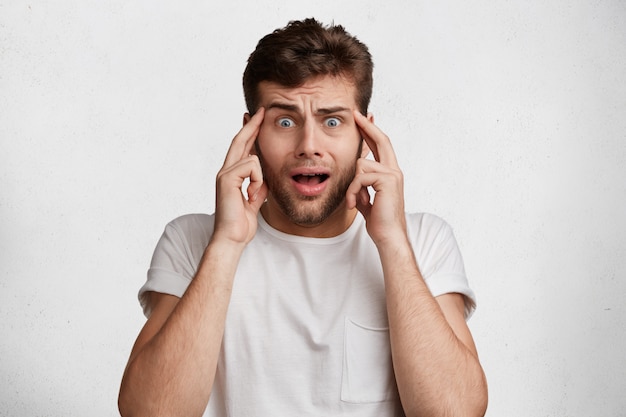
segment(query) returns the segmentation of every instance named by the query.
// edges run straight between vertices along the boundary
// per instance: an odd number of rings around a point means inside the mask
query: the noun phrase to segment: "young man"
[[[372,86],[372,60],[366,47],[339,26],[324,27],[312,19],[293,23],[264,37],[250,57],[244,75],[244,90],[249,113],[244,116],[244,125],[231,144],[216,181],[216,209],[213,215],[187,215],[170,222],[158,244],[140,298],[148,319],[133,348],[120,389],[119,407],[123,416],[483,416],[487,400],[486,382],[466,320],[475,304],[451,228],[439,218],[425,214],[404,214],[403,177],[388,137],[376,127],[367,111]],[[242,185],[247,178],[250,186],[242,193]]]

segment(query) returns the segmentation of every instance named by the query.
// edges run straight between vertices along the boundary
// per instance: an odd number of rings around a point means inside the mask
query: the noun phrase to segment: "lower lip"
[[[322,194],[326,187],[327,187],[328,179],[318,184],[313,185],[303,184],[296,181],[292,179],[292,184],[298,193],[304,196],[309,197],[313,197]]]

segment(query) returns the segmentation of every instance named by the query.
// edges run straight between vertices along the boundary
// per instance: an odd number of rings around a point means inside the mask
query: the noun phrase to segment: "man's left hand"
[[[349,209],[356,207],[365,217],[368,232],[374,242],[378,246],[387,242],[401,242],[406,239],[406,224],[404,208],[403,175],[398,165],[395,153],[392,147],[389,137],[383,132],[371,121],[356,110],[354,115],[357,126],[363,138],[374,156],[375,160],[361,158],[357,159],[356,173],[355,177],[348,189],[346,197],[347,205]],[[367,187],[372,187],[375,194],[372,201]]]

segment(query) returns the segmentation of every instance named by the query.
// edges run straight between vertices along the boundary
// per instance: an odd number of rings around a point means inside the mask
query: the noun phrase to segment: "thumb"
[[[268,189],[266,183],[262,183],[256,190],[248,188],[248,202],[255,212],[258,212],[265,201],[267,197],[268,193]]]
[[[356,197],[356,208],[362,213],[365,218],[367,218],[371,209],[371,205],[370,200],[371,196],[370,195],[367,187],[361,187]]]

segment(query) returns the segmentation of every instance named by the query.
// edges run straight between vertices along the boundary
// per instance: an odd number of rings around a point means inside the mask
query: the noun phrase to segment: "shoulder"
[[[407,214],[407,233],[414,250],[419,265],[425,278],[429,275],[441,270],[450,267],[464,274],[462,258],[451,226],[442,218],[429,213],[415,213],[411,214]]]
[[[445,294],[454,293],[463,294],[465,303],[465,317],[468,318],[474,310],[476,305],[476,297],[467,280],[463,259],[451,226],[443,218],[427,213],[407,214],[407,229],[409,238],[413,247],[420,270],[424,279],[435,297]]]
[[[196,213],[192,214],[186,214],[178,217],[170,221],[166,226],[166,233],[168,230],[174,231],[182,237],[210,237],[213,232],[214,224],[214,214],[209,214]]]
[[[212,234],[214,221],[213,215],[201,214],[189,214],[178,217],[167,223],[154,251],[148,272],[146,282],[139,292],[139,300],[144,309],[145,316],[150,316],[155,300],[151,299],[151,293],[169,294],[178,297],[182,296],[194,275],[205,248]]]
[[[214,214],[194,213],[182,215],[170,221],[168,225],[176,228],[183,229],[200,227],[203,228],[212,228],[214,221]]]
[[[429,213],[407,213],[406,216],[408,233],[411,238],[415,238],[419,237],[424,238],[428,237],[433,238],[437,236],[446,237],[451,236],[453,232],[451,226],[442,218],[436,215]]]
[[[173,252],[188,258],[195,262],[200,255],[202,254],[212,235],[214,227],[214,215],[202,214],[187,214],[174,219],[167,224],[156,249],[155,256],[163,252],[168,258]]]

